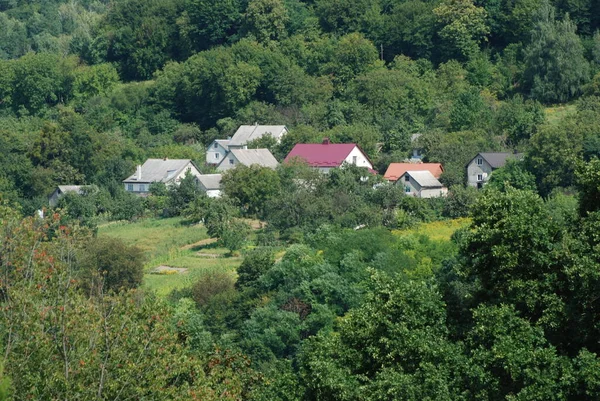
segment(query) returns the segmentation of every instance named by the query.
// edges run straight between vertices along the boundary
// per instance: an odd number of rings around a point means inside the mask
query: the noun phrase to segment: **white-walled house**
[[[279,143],[284,135],[288,133],[287,127],[283,125],[260,125],[257,124],[253,125],[241,125],[230,140],[228,145],[230,150],[233,149],[246,149],[248,143],[254,140],[261,138],[266,135],[270,135]]]
[[[442,185],[434,176],[430,171],[425,170],[423,171],[407,171],[401,178],[396,181],[396,185],[403,185],[406,195],[409,195],[422,198],[428,198],[446,196],[447,192],[447,188]]]
[[[252,165],[257,165],[275,169],[279,164],[275,158],[268,149],[230,149],[230,151],[226,158],[217,166],[217,170],[224,171],[234,168],[239,165],[244,165],[248,167]]]
[[[489,180],[491,174],[494,170],[505,166],[508,159],[513,158],[517,160],[522,158],[522,154],[517,154],[506,152],[480,152],[466,165],[467,175],[467,182],[469,186],[480,188]]]
[[[221,196],[221,182],[222,174],[207,174],[198,176],[198,184],[201,190],[206,193],[207,196],[211,198],[217,198]]]
[[[168,185],[177,185],[181,179],[185,177],[188,172],[197,177],[201,175],[200,171],[190,159],[149,159],[142,165],[138,165],[135,173],[123,181],[124,186],[126,191],[141,195],[148,195],[150,184],[157,182],[162,182]]]
[[[364,152],[355,144],[332,144],[326,137],[321,144],[297,144],[285,158],[285,162],[289,162],[295,159],[303,160],[310,166],[318,169],[322,172],[328,172],[333,168],[338,168],[345,164],[351,164],[369,169],[372,172],[374,172],[372,163]]]
[[[208,146],[206,154],[206,163],[209,164],[217,165],[225,158],[229,151],[229,147],[228,146],[230,141],[229,139],[225,140],[216,139]]]

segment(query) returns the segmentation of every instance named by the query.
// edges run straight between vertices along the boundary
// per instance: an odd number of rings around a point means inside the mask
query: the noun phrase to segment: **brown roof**
[[[443,171],[443,166],[439,163],[391,163],[388,168],[384,176],[384,178],[390,181],[396,181],[401,177],[408,171],[429,171],[438,180]]]

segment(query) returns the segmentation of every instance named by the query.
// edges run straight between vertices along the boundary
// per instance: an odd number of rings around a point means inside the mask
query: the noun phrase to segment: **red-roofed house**
[[[333,168],[339,168],[345,163],[367,168],[373,172],[373,166],[365,153],[355,144],[332,144],[326,137],[321,144],[296,144],[286,157],[284,162],[288,162],[296,158],[306,161],[309,166],[316,168],[323,172],[327,172]]]
[[[439,179],[444,170],[440,163],[391,163],[388,168],[385,174],[384,173],[384,178],[392,182],[396,181],[401,177],[408,171],[428,171],[437,179]]]

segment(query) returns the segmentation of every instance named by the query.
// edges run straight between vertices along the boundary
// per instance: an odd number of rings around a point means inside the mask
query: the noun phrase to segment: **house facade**
[[[227,156],[217,167],[217,171],[224,171],[235,168],[239,165],[244,165],[248,167],[252,165],[257,165],[275,169],[279,164],[275,158],[268,149],[231,149]]]
[[[447,188],[442,185],[429,171],[407,171],[401,178],[396,181],[396,185],[401,185],[404,187],[404,191],[406,195],[424,198],[429,198],[446,196],[447,192]]]
[[[372,163],[364,152],[355,144],[332,144],[327,138],[320,144],[297,144],[286,157],[284,161],[289,162],[295,159],[303,160],[310,166],[322,172],[326,173],[335,168],[339,168],[346,164],[351,164],[369,169],[370,171],[374,172]]]
[[[221,196],[221,182],[222,174],[207,174],[198,176],[198,184],[201,191],[205,192],[208,197],[213,198],[217,198]]]
[[[230,140],[215,140],[208,146],[206,154],[206,164],[218,165],[227,155],[229,151],[229,147],[228,147]]]
[[[143,196],[147,195],[151,184],[157,182],[162,182],[168,185],[176,185],[185,177],[188,172],[196,177],[201,175],[200,171],[190,159],[149,159],[142,165],[138,165],[135,173],[123,181],[124,186],[126,191]]]
[[[491,174],[495,169],[503,167],[506,165],[507,160],[512,158],[517,160],[522,158],[522,154],[517,154],[506,152],[480,152],[466,165],[467,177],[467,181],[468,185],[473,187],[482,188],[489,179]]]

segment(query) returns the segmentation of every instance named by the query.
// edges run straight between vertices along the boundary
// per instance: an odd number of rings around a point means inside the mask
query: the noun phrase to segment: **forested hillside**
[[[0,0],[0,363],[0,400],[181,400],[585,400],[600,400],[600,236],[600,2],[591,0]],[[444,165],[440,181],[450,190],[445,198],[422,199],[405,195],[405,189],[352,166],[322,174],[302,164],[284,163],[277,168],[239,167],[222,174],[223,198],[213,200],[202,193],[190,175],[174,186],[152,185],[148,198],[132,195],[121,182],[148,158],[193,160],[203,173],[215,172],[204,160],[210,142],[230,137],[241,124],[285,125],[289,130],[279,143],[266,136],[248,146],[269,149],[280,163],[297,143],[357,143],[382,175],[390,163],[406,160],[417,147],[426,161]],[[227,270],[210,270],[158,295],[143,281],[155,259],[174,260],[173,252],[196,264],[194,242],[210,240],[201,249]],[[98,224],[127,224],[149,218],[170,225],[164,235],[186,232],[182,239],[163,238],[164,254],[133,247],[124,239],[101,234]],[[520,155],[495,171],[482,191],[466,185],[465,165],[480,152],[508,152]],[[66,194],[55,209],[48,207],[48,197],[58,185],[86,185],[80,194]]]

